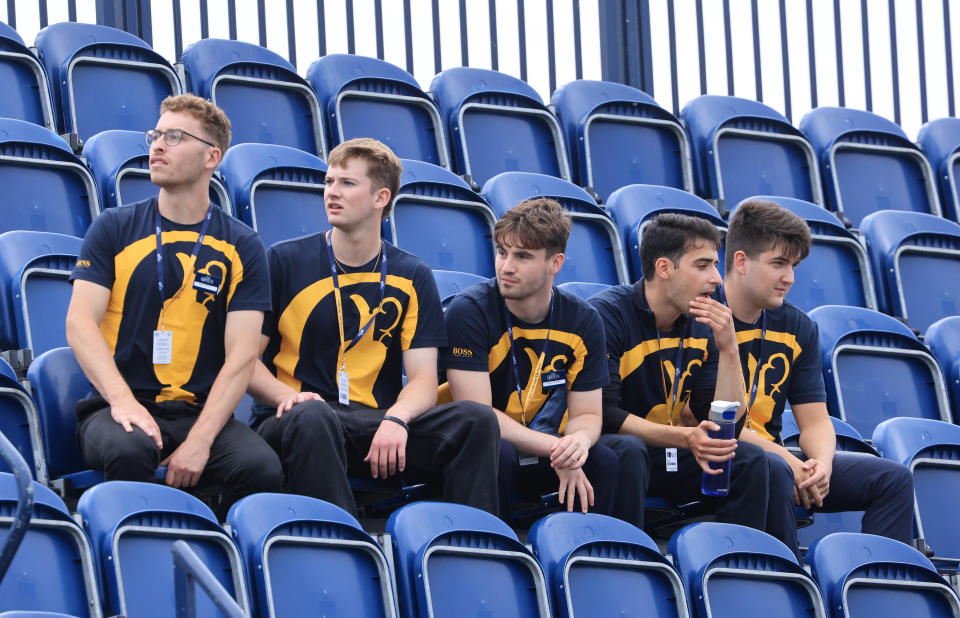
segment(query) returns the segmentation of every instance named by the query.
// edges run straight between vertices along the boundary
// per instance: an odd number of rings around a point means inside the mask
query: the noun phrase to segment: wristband
[[[407,423],[398,417],[389,415],[385,415],[382,420],[385,420],[393,422],[401,426],[409,433],[409,427]]]

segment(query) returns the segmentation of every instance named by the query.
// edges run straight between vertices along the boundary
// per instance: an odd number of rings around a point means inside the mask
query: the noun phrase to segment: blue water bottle
[[[735,435],[735,424],[736,413],[741,403],[720,400],[712,402],[708,419],[721,427],[718,431],[708,431],[710,438],[721,439],[733,439]],[[719,474],[712,474],[702,473],[702,493],[708,496],[723,497],[728,495],[731,475],[730,470],[730,460],[722,462],[709,462],[710,469],[723,471]]]

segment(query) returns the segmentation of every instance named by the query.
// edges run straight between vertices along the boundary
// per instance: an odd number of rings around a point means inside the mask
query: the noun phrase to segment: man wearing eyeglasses
[[[257,234],[208,202],[209,181],[230,141],[230,123],[224,113],[212,103],[189,94],[165,98],[156,128],[147,132],[151,181],[160,187],[159,195],[131,205],[106,210],[90,225],[71,279],[74,287],[66,322],[68,342],[95,391],[77,405],[79,446],[86,465],[104,472],[107,479],[151,481],[159,464],[167,466],[165,482],[174,487],[217,484],[225,488],[227,503],[250,493],[280,490],[283,472],[274,451],[249,427],[231,417],[245,390],[256,362],[263,312],[270,309],[270,289],[263,245]]]

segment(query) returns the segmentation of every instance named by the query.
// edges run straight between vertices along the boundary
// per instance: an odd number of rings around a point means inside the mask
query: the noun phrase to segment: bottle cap
[[[710,420],[714,422],[730,422],[734,421],[736,417],[736,413],[740,406],[740,402],[732,401],[716,400],[711,403],[710,415]]]

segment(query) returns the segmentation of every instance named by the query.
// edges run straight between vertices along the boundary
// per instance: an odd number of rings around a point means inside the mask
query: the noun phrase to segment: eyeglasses
[[[151,145],[153,141],[162,137],[167,146],[177,146],[185,135],[191,137],[212,147],[217,147],[213,143],[193,134],[181,129],[175,129],[161,130],[154,129],[145,131],[145,141],[147,145]]]

